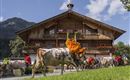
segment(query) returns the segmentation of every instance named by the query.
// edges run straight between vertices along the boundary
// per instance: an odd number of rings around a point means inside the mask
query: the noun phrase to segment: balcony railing
[[[57,38],[57,35],[44,35],[42,39],[53,39]]]
[[[98,34],[77,34],[76,38],[77,36],[77,39],[98,39]],[[57,39],[55,38],[60,39],[66,39],[67,35],[66,37],[66,34],[58,34],[54,35],[44,35],[42,39]],[[69,35],[70,38],[74,38],[74,35],[72,34]]]
[[[81,35],[83,36],[83,39],[98,39],[99,38],[98,34],[94,33],[90,34],[85,34]]]
[[[40,39],[44,40],[45,39],[66,39],[67,35],[65,34],[61,34],[51,35],[47,34],[45,35],[41,36],[43,37],[30,38],[31,39]],[[99,39],[99,38],[98,34],[77,34],[76,38],[80,40],[81,38],[81,40],[84,39]],[[74,34],[70,34],[69,37],[70,38],[74,38]]]

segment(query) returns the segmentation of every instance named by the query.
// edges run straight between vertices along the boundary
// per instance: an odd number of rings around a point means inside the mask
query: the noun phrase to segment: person
[[[119,55],[120,56],[116,56],[115,59],[116,62],[120,63],[122,59],[123,58]]]
[[[27,68],[30,64],[31,66],[31,59],[29,55],[30,54],[25,53],[24,56],[24,58]]]
[[[90,65],[93,64],[94,60],[94,58],[92,57],[91,57],[87,58],[88,65],[89,63]]]

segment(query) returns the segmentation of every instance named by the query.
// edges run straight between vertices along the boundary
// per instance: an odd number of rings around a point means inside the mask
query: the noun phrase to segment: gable
[[[95,29],[96,31],[96,29],[100,30],[104,30],[106,32],[112,32],[112,34],[114,37],[114,39],[118,38],[119,36],[125,32],[125,31],[122,30],[109,25],[98,21],[91,18],[85,16],[73,11],[67,11],[58,15],[43,21],[34,25],[30,27],[17,32],[18,35],[24,34],[30,31],[39,27],[39,28],[42,27],[48,28],[49,27],[53,25],[58,25],[56,24],[61,23],[61,26],[67,25],[65,26],[71,28],[76,28],[75,25],[72,24],[75,23],[76,23],[76,22],[72,22],[74,21],[78,21],[77,22],[77,23],[76,27],[77,26],[81,26],[79,25],[78,24],[79,23],[82,25],[85,25],[90,27],[90,29]],[[72,20],[73,21],[69,21],[71,20]],[[66,20],[67,18],[68,20]],[[62,23],[63,21],[63,25]]]

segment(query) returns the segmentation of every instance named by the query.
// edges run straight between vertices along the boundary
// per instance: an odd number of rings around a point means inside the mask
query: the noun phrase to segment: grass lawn
[[[86,70],[78,72],[75,72],[67,74],[55,76],[51,76],[39,78],[31,79],[25,79],[28,80],[130,80],[130,66],[124,66],[122,67],[118,67],[108,68],[104,68],[92,70]]]

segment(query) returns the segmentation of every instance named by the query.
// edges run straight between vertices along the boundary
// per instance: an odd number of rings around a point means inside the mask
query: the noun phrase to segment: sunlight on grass
[[[62,76],[63,75],[55,76],[51,76],[39,78],[31,79],[25,79],[28,80],[130,80],[130,66],[124,66],[126,67],[121,67],[107,68],[92,70],[87,70],[79,72],[69,73],[70,74],[65,74]]]

